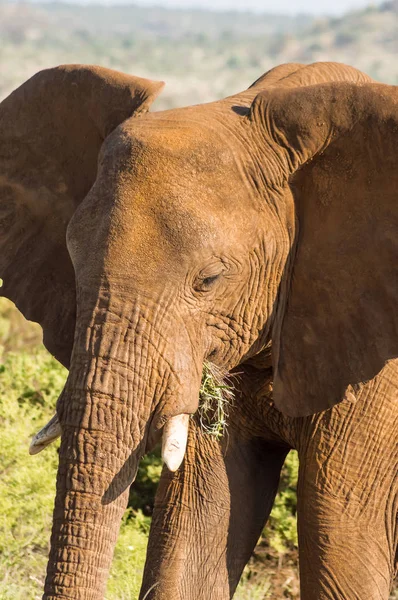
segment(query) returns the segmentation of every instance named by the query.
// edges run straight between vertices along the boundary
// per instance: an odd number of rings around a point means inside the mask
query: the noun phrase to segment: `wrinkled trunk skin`
[[[44,599],[101,600],[104,596],[105,586],[121,519],[127,503],[129,486],[134,479],[139,458],[143,454],[155,391],[160,377],[167,382],[167,373],[162,370],[161,362],[149,351],[150,345],[140,333],[142,314],[132,318],[132,305],[121,301],[116,304],[108,298],[98,300],[94,311],[88,317],[83,314],[79,316],[70,374],[57,408],[62,430],[62,436],[52,537]]]
[[[89,408],[80,419],[88,424],[80,430],[72,426],[63,425],[63,430],[57,486],[51,547],[44,598],[48,600],[63,598],[75,598],[81,600],[98,600],[103,598],[107,575],[109,569],[122,515],[126,507],[128,496],[128,486],[132,479],[132,469],[116,481],[116,485],[112,486],[112,482],[115,476],[122,471],[130,452],[126,439],[117,439],[113,432],[105,435],[103,431],[116,416],[112,414],[112,408],[101,411],[95,407],[99,404],[97,395],[88,392],[84,400]],[[68,389],[68,397],[73,397],[80,393]]]

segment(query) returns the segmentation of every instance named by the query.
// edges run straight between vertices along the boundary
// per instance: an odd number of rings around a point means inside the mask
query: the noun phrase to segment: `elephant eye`
[[[219,277],[221,275],[212,275],[214,276],[207,277],[202,280],[202,285],[207,286],[211,286],[211,284],[215,282]]]
[[[213,284],[220,278],[221,273],[210,276],[204,278],[198,279],[193,288],[197,291],[203,292],[208,291],[212,288]]]

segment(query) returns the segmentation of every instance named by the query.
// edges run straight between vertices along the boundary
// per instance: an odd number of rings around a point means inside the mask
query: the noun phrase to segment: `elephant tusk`
[[[182,414],[173,417],[167,422],[163,429],[162,448],[162,459],[170,471],[175,472],[180,466],[184,458],[187,444],[189,421],[189,414]]]
[[[34,455],[40,452],[47,446],[61,436],[61,428],[58,420],[58,416],[54,415],[51,419],[33,438],[30,445],[29,450],[29,455]]]

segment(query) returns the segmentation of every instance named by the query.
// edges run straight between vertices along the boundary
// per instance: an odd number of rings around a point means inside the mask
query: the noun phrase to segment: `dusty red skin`
[[[397,461],[397,222],[397,88],[375,83],[353,68],[332,63],[281,65],[260,78],[249,90],[215,103],[156,113],[144,114],[164,85],[95,67],[65,66],[39,73],[0,104],[0,275],[4,281],[2,293],[14,301],[27,317],[42,324],[46,347],[71,370],[57,410],[63,433],[45,599],[101,600],[118,530],[138,461],[148,444],[172,415],[195,412],[203,360],[241,372],[228,438],[220,444],[208,439],[192,424],[186,460],[175,476],[164,473],[158,494],[141,597],[150,600],[223,600],[229,599],[271,508],[284,456],[292,446],[300,454],[299,524],[302,600],[387,599],[396,552]],[[274,405],[269,399],[272,380]]]

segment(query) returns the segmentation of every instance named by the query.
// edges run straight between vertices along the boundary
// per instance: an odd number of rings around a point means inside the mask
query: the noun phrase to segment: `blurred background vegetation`
[[[159,109],[209,101],[244,89],[269,68],[284,62],[342,61],[360,68],[376,79],[394,84],[398,84],[398,0],[387,2],[335,18],[316,18],[306,15],[291,17],[280,15],[184,10],[130,6],[80,5],[57,3],[9,3],[0,0],[0,100],[40,69],[63,63],[95,63],[137,75],[166,80],[167,88],[155,106]],[[57,445],[34,457],[27,455],[30,439],[52,416],[56,400],[67,373],[45,350],[41,343],[41,329],[34,324],[26,322],[9,301],[0,298],[0,600],[35,600],[41,598],[49,541],[57,462]],[[296,453],[290,453],[283,470],[280,489],[270,520],[245,571],[236,596],[238,600],[299,598],[297,566],[296,495],[298,464]],[[129,507],[123,522],[108,587],[107,600],[137,600],[156,485],[162,469],[158,451],[142,460],[137,479],[131,490]],[[398,599],[397,590],[390,598]]]
[[[171,9],[130,6],[83,5],[56,3],[5,3],[0,1],[0,99],[40,69],[64,63],[93,63],[141,76],[166,80],[167,86],[155,106],[163,108],[206,102],[242,90],[273,66],[289,61],[305,63],[324,60],[345,62],[363,70],[376,79],[394,84],[398,83],[397,42],[397,22],[398,0],[393,0],[339,17],[317,18],[304,15],[293,17],[282,15]]]

